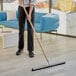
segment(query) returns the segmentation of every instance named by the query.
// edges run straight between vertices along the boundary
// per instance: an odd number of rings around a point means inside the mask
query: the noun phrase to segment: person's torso
[[[30,5],[30,0],[23,0],[24,5],[25,7],[29,7]],[[19,6],[22,6],[22,3],[19,2]]]

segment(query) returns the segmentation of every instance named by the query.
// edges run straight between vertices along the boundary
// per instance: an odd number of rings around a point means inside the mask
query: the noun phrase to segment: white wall
[[[8,3],[3,3],[3,10],[17,10],[18,8],[18,0],[14,1],[16,2]],[[36,3],[43,2],[44,1],[48,1],[46,0],[36,0]]]
[[[17,10],[18,8],[18,1],[16,0],[15,2],[9,3],[3,3],[3,8],[4,12],[6,10]]]

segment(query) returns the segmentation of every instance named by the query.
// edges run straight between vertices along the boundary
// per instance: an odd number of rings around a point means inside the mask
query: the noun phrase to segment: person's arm
[[[30,1],[30,5],[29,16],[31,20],[31,15],[35,4],[36,0],[32,0]]]
[[[32,7],[34,6],[30,4],[29,16],[30,20],[31,19],[31,15],[34,7]]]

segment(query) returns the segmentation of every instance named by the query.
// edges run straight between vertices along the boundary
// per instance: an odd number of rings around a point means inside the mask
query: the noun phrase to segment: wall
[[[60,18],[59,23],[58,33],[61,34],[69,35],[76,36],[76,11],[75,13],[63,12],[58,10],[52,9],[52,13],[60,15],[59,16],[59,20]]]
[[[9,3],[3,3],[3,8],[4,12],[6,10],[17,10],[18,8],[18,1],[16,0],[15,2]]]

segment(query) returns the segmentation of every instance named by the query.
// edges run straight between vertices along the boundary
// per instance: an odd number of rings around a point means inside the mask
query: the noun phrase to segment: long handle
[[[49,64],[50,66],[49,61],[45,53],[40,41],[39,40],[36,33],[32,23],[30,19],[28,20],[32,28],[36,38],[42,50],[44,56],[48,64],[48,66]],[[27,10],[26,12],[25,7],[23,7],[26,15],[28,15]]]

